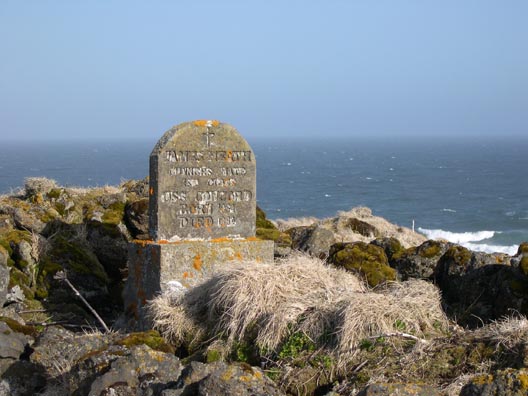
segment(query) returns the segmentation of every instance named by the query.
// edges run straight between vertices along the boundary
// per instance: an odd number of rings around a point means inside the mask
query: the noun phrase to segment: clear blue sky
[[[429,136],[528,135],[528,1],[445,0],[283,1],[46,1],[0,0],[0,138],[24,139],[102,138],[123,139],[157,138],[174,124],[195,119],[217,119],[232,124],[248,138],[275,136],[310,137],[351,136]]]

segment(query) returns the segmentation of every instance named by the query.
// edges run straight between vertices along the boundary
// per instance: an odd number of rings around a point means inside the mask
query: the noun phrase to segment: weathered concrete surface
[[[126,315],[136,321],[140,330],[150,328],[150,322],[146,319],[144,308],[148,300],[152,299],[155,295],[172,287],[190,288],[223,267],[240,261],[273,262],[273,241],[266,241],[255,238],[237,239],[218,238],[218,239],[194,241],[184,241],[168,243],[157,243],[150,241],[139,241],[129,244],[129,272],[124,294]]]
[[[174,127],[165,133],[155,146],[150,156],[149,215],[149,234],[153,241],[198,238],[206,239],[233,236],[247,238],[255,235],[256,192],[256,163],[253,151],[249,145],[233,126],[215,121],[199,120],[183,123]]]

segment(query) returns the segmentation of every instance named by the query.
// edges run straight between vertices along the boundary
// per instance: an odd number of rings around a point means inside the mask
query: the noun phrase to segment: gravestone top
[[[149,207],[149,236],[156,241],[162,240],[175,241],[186,239],[247,238],[255,235],[256,187],[256,165],[254,153],[248,144],[232,125],[212,120],[200,120],[181,124],[172,128],[163,135],[154,148],[150,156]]]

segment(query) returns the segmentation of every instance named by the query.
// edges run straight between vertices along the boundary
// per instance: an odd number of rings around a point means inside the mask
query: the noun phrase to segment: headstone
[[[175,287],[186,288],[192,287],[224,266],[234,263],[245,261],[256,263],[273,261],[273,242],[261,240],[255,237],[256,208],[256,163],[254,154],[247,142],[232,126],[216,121],[201,120],[181,124],[172,128],[163,135],[154,148],[150,157],[149,214],[149,233],[151,240],[135,241],[129,245],[128,276],[124,294],[125,309],[129,317],[133,319],[138,329],[147,329],[151,323],[146,315],[145,306],[156,294]]]
[[[256,191],[256,168],[254,155],[249,145],[232,126],[214,121],[195,121],[179,125],[166,132],[152,151],[150,158],[150,181],[149,232],[153,240],[174,240],[198,238],[207,239],[222,237],[250,237],[255,235]]]

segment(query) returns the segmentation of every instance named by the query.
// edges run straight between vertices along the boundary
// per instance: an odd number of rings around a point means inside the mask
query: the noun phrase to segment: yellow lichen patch
[[[219,121],[215,120],[196,120],[192,123],[196,126],[202,127],[211,126],[217,127],[219,125]]]
[[[244,260],[243,259],[243,258],[240,252],[236,252],[235,255],[236,259],[240,261]]]
[[[193,266],[197,271],[201,271],[202,266],[203,264],[201,258],[201,257],[199,254],[195,256],[193,262]]]

